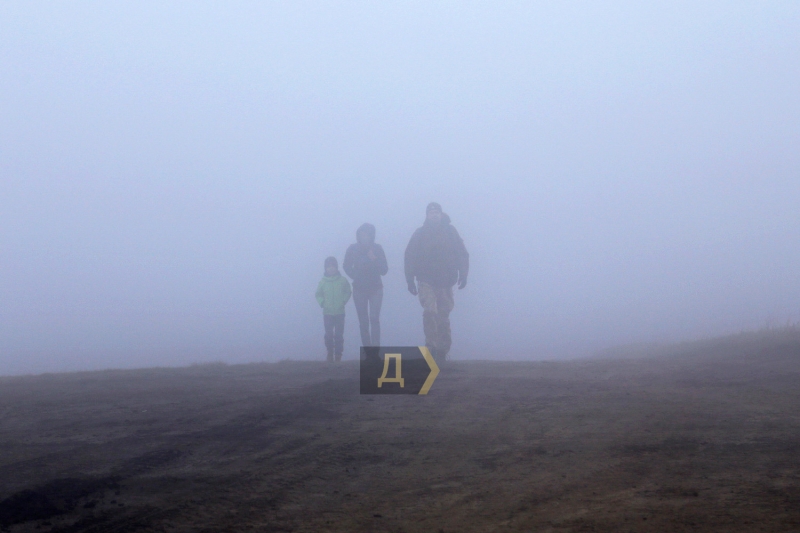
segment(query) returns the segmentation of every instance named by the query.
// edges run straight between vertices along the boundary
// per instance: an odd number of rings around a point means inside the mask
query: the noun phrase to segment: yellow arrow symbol
[[[426,395],[430,389],[439,372],[439,368],[427,347],[425,346],[420,346],[419,348],[424,358],[431,370],[419,393],[421,395]]]

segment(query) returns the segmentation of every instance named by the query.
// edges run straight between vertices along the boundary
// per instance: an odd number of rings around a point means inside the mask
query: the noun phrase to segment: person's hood
[[[442,215],[440,223],[441,226],[446,226],[450,224],[451,223],[451,219],[450,218],[446,213],[442,213]],[[427,217],[426,218],[423,224],[424,225],[429,225],[429,223]]]
[[[375,226],[369,223],[363,223],[358,229],[356,233],[356,239],[359,244],[361,243],[358,240],[358,235],[363,232],[369,239],[372,245],[375,241],[376,231]]]
[[[341,277],[340,271],[339,273],[337,270],[337,272],[335,275],[331,276],[324,275],[323,278],[324,280],[329,281],[334,281]]]

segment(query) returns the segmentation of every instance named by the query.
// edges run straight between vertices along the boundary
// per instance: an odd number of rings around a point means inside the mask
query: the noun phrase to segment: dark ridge
[[[34,520],[42,520],[67,513],[75,509],[81,499],[101,491],[117,487],[117,479],[113,477],[107,478],[68,478],[55,480],[33,489],[25,489],[14,494],[0,502],[0,526],[5,527]]]
[[[597,359],[632,359],[666,357],[700,357],[708,359],[719,357],[751,357],[766,356],[787,357],[800,356],[800,326],[789,326],[778,328],[743,332],[724,336],[670,344],[642,343],[612,347],[594,354]]]

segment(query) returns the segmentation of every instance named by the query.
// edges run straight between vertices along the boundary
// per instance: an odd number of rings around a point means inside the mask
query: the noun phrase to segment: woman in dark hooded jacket
[[[387,260],[383,249],[380,245],[375,243],[375,228],[372,224],[366,223],[359,227],[356,234],[357,242],[348,247],[344,258],[343,267],[346,274],[352,279],[353,299],[359,321],[362,346],[380,346],[380,313],[383,295],[383,286],[381,278],[388,270]]]

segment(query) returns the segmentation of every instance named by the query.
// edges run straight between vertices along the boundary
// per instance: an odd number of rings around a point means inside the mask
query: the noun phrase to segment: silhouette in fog
[[[336,258],[331,256],[325,259],[325,274],[318,284],[316,298],[323,311],[325,333],[324,337],[328,362],[340,361],[342,356],[344,343],[343,336],[345,313],[345,306],[351,295],[351,287],[347,279],[340,274]]]
[[[404,264],[409,293],[418,296],[423,309],[423,324],[426,345],[437,360],[446,360],[451,346],[451,333],[449,315],[454,306],[453,285],[458,283],[459,289],[466,287],[469,264],[469,256],[464,244],[455,227],[451,225],[449,216],[443,213],[439,203],[431,202],[426,209],[426,219],[422,227],[416,230],[412,236],[405,251]]]
[[[352,294],[359,322],[362,346],[380,346],[380,313],[383,296],[383,286],[381,277],[388,272],[387,260],[383,249],[380,245],[375,243],[375,228],[372,224],[364,223],[358,229],[356,233],[356,243],[349,246],[346,252],[343,264],[344,271],[352,280]]]

